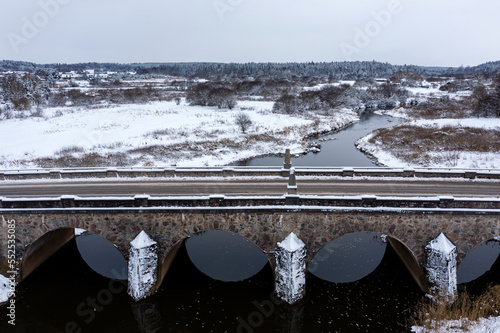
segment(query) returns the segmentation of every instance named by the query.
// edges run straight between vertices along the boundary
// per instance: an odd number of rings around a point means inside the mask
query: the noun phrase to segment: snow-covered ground
[[[2,275],[0,275],[0,303],[7,302],[8,300],[8,296],[10,289],[10,280]]]
[[[234,161],[265,154],[280,153],[290,147],[293,153],[302,153],[306,148],[303,139],[308,135],[340,128],[358,120],[357,114],[349,110],[336,111],[329,115],[288,115],[271,113],[273,102],[253,101],[241,101],[235,110],[222,110],[212,107],[189,106],[184,104],[177,105],[173,102],[159,102],[141,105],[130,105],[90,108],[67,107],[45,109],[43,118],[12,119],[0,121],[0,168],[20,168],[39,167],[35,160],[39,158],[63,158],[69,155],[77,158],[90,153],[106,156],[126,153],[127,158],[134,158],[134,163],[126,166],[212,166],[225,165]],[[240,112],[247,114],[254,123],[244,135],[236,123],[235,117]]]
[[[411,125],[423,127],[431,127],[439,129],[445,127],[445,126],[460,127],[480,128],[487,129],[495,129],[500,130],[500,118],[468,118],[464,119],[443,119],[421,120],[414,120],[409,122],[408,124]]]
[[[458,150],[454,151],[441,151],[438,149],[429,153],[434,157],[430,164],[424,166],[438,168],[445,167],[497,169],[500,169],[500,154],[497,152],[480,152],[462,151]],[[433,128],[437,131],[446,126],[457,128],[481,128],[487,130],[500,130],[500,119],[492,118],[470,118],[466,119],[446,119],[424,120],[413,120],[403,124],[425,128]],[[425,165],[412,164],[402,160],[395,156],[390,150],[383,148],[381,144],[377,143],[371,143],[370,141],[374,136],[374,132],[356,141],[357,147],[370,154],[381,164],[390,167],[416,167]]]
[[[479,321],[470,323],[469,327],[465,329],[460,328],[462,325],[461,321],[458,320],[450,321],[443,323],[439,329],[428,329],[421,327],[416,326],[412,327],[412,332],[419,333],[484,333],[496,333],[500,332],[500,317],[491,317],[489,318],[481,318]]]

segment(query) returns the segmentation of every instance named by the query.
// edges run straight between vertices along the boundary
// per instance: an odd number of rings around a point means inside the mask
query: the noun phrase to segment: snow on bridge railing
[[[455,210],[474,211],[478,213],[495,212],[500,215],[500,198],[467,198],[448,196],[414,197],[389,197],[372,195],[350,196],[291,195],[271,196],[230,196],[220,195],[186,196],[150,196],[146,194],[132,196],[100,197],[82,197],[70,195],[57,197],[35,198],[8,198],[0,197],[0,210],[53,209],[177,209],[206,208],[249,209],[253,208],[270,209],[282,207],[325,209],[390,209],[442,211]]]
[[[167,178],[222,177],[257,177],[261,176],[274,177],[288,177],[290,173],[289,169],[273,166],[254,167],[230,166],[228,167],[142,167],[106,168],[102,167],[92,168],[69,168],[45,169],[0,170],[0,180],[63,179],[113,178]],[[371,168],[361,167],[295,167],[295,176],[300,177],[309,176],[318,177],[322,176],[329,177],[393,177],[416,178],[451,178],[480,179],[500,179],[500,169],[494,169],[433,168],[398,168],[376,167]]]

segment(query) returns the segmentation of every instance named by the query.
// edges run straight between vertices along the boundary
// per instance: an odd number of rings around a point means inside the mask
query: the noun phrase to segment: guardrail
[[[181,178],[206,177],[246,177],[255,176],[288,177],[291,169],[276,167],[203,167],[199,168],[177,167],[156,168],[83,168],[49,169],[0,170],[0,181],[5,180],[65,179],[110,178]],[[329,167],[295,167],[295,176],[328,177],[391,177],[414,178],[451,178],[474,179],[500,179],[500,169],[470,169],[436,168],[389,168],[377,167],[371,168]]]
[[[354,196],[322,196],[300,195],[266,196],[253,196],[249,197],[216,195],[206,196],[178,197],[152,197],[148,195],[137,195],[133,197],[82,197],[65,195],[60,197],[48,198],[0,198],[0,209],[71,209],[76,208],[81,209],[90,208],[160,208],[173,207],[184,208],[197,207],[201,208],[206,207],[262,207],[285,206],[341,207],[386,208],[417,209],[415,208],[430,209],[474,209],[483,211],[500,209],[500,198],[456,198],[452,196],[422,197],[385,197],[372,195]]]

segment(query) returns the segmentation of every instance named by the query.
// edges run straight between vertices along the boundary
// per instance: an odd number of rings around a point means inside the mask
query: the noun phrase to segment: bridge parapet
[[[229,196],[221,195],[178,197],[171,196],[163,197],[155,197],[144,194],[131,197],[89,197],[65,196],[50,198],[0,198],[0,209],[39,209],[62,208],[129,208],[136,207],[151,208],[174,207],[237,207],[292,206],[319,207],[384,208],[398,208],[405,209],[409,208],[432,209],[465,209],[488,210],[500,209],[500,198],[468,198],[448,196],[424,197],[389,197],[372,195],[352,196],[322,196],[287,194],[280,196]]]
[[[214,167],[192,168],[182,167],[152,168],[90,168],[68,169],[42,169],[8,170],[0,171],[0,181],[28,180],[45,179],[49,180],[66,179],[81,179],[94,178],[101,179],[110,178],[186,178],[209,177],[253,177],[257,176],[278,177],[288,177],[291,164],[286,162],[283,167]],[[403,169],[378,167],[374,168],[311,167],[295,167],[295,176],[300,177],[308,176],[315,177],[391,177],[414,178],[441,178],[480,179],[500,179],[500,169],[456,169],[450,168],[446,169],[432,168],[407,168]]]

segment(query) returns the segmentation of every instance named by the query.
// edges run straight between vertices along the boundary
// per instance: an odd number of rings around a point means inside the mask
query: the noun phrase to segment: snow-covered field
[[[338,129],[358,120],[357,114],[349,110],[336,111],[329,115],[288,115],[271,113],[273,102],[253,101],[241,101],[235,110],[222,110],[212,107],[189,106],[185,104],[177,105],[173,102],[163,102],[105,107],[89,108],[68,107],[64,108],[52,108],[44,110],[44,118],[11,119],[0,121],[0,168],[20,168],[40,167],[40,159],[58,159],[63,162],[69,158],[82,158],[86,155],[93,154],[109,160],[108,167],[117,164],[113,159],[118,155],[126,156],[126,166],[217,166],[260,155],[282,153],[287,148],[291,148],[293,153],[302,153],[306,148],[304,139],[307,135]],[[241,112],[247,114],[254,124],[243,134],[235,120],[236,115]]]
[[[469,327],[465,329],[459,328],[463,325],[460,321],[456,320],[442,323],[440,329],[428,329],[421,327],[416,326],[412,327],[412,332],[419,333],[496,333],[500,332],[500,317],[491,317],[489,318],[481,318],[479,321],[470,323]]]
[[[357,147],[368,153],[378,160],[379,163],[390,167],[415,167],[419,166],[434,167],[438,168],[443,167],[474,168],[496,169],[500,168],[500,154],[494,151],[490,152],[482,152],[462,151],[457,147],[456,151],[442,150],[438,147],[430,147],[429,154],[433,157],[427,165],[422,165],[414,163],[410,163],[399,158],[391,151],[390,147],[384,148],[380,142],[370,142],[374,137],[374,132],[357,141]],[[500,131],[500,119],[486,118],[471,118],[467,119],[447,119],[425,120],[413,120],[403,124],[421,128],[432,129],[438,132],[444,127],[452,127],[457,129],[476,128],[491,130]],[[498,136],[496,140],[500,140]],[[446,135],[446,133],[441,134]]]

